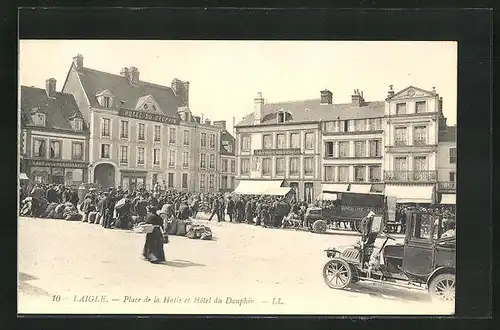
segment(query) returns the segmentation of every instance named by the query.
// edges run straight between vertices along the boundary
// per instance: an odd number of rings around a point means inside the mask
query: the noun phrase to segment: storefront
[[[147,171],[126,171],[122,170],[121,173],[121,184],[120,184],[122,188],[131,191],[141,188],[148,188],[146,179],[147,177]]]
[[[68,186],[77,186],[87,181],[87,173],[88,163],[84,162],[52,160],[41,160],[27,159],[27,175],[32,182],[47,184],[62,184]]]

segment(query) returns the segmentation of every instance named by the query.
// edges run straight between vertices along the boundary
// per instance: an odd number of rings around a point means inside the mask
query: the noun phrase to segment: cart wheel
[[[326,263],[323,270],[323,275],[325,283],[331,288],[338,289],[342,289],[351,283],[352,279],[352,272],[349,264],[345,261],[339,258],[334,258]]]
[[[359,233],[362,233],[361,224],[361,222],[359,221],[353,221],[353,226],[355,230]]]
[[[441,274],[434,277],[430,283],[428,288],[430,297],[432,301],[449,302],[455,302],[455,275],[451,274],[446,274]]]
[[[312,226],[313,232],[318,233],[322,233],[326,232],[327,226],[326,222],[323,220],[316,220],[313,224]]]

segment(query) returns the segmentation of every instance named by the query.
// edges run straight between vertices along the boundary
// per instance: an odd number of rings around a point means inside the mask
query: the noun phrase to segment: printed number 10
[[[58,302],[61,300],[61,296],[59,295],[54,295],[53,297],[53,301]]]

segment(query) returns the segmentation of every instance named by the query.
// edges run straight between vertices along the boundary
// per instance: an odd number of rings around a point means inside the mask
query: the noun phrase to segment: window
[[[380,118],[374,118],[376,119],[371,118],[373,119],[368,119],[368,130],[372,131],[377,130],[381,130],[382,128],[382,119]]]
[[[298,175],[299,173],[300,167],[299,158],[295,157],[291,157],[290,160],[290,174],[293,175]]]
[[[72,142],[72,159],[75,160],[82,160],[83,158],[83,143],[79,142]]]
[[[50,158],[60,158],[61,156],[61,142],[59,141],[50,141]]]
[[[183,145],[185,145],[185,146],[189,145],[189,132],[188,130],[184,130],[183,135]]]
[[[398,172],[405,172],[408,170],[407,163],[407,158],[405,157],[395,157],[395,171]]]
[[[298,133],[291,133],[290,136],[290,144],[291,148],[300,148],[300,134]]]
[[[214,187],[214,176],[215,175],[211,174],[209,176],[209,189],[213,189]]]
[[[283,175],[285,172],[285,159],[283,158],[276,158],[276,174],[279,175]]]
[[[144,155],[145,151],[144,147],[138,147],[138,151],[137,164],[142,164],[142,166],[145,162],[144,157],[145,159]]]
[[[276,148],[279,149],[284,149],[285,147],[285,135],[283,134],[277,134]]]
[[[236,170],[235,169],[236,161],[235,160],[231,160],[231,172],[234,173],[235,173]]]
[[[138,140],[145,140],[145,124],[143,123],[139,123],[138,126]]]
[[[456,148],[450,148],[449,151],[449,160],[450,164],[452,164],[456,163],[457,154],[456,152]]]
[[[324,167],[325,171],[325,181],[333,182],[335,181],[334,170],[335,170],[334,166],[326,166]]]
[[[209,167],[210,169],[214,169],[215,167],[215,156],[214,154],[210,154],[209,159]]]
[[[250,145],[251,141],[250,136],[246,135],[248,136],[242,136],[241,152],[242,151],[250,151]]]
[[[174,173],[168,173],[167,184],[168,188],[173,188],[174,186]]]
[[[312,158],[305,158],[304,161],[304,171],[305,175],[313,175],[314,173],[314,159]]]
[[[110,101],[110,97],[105,96],[104,98],[103,96],[103,107],[108,108],[109,108],[111,103]]]
[[[224,160],[222,160],[222,172],[227,172],[228,170],[228,160],[226,159]]]
[[[101,135],[105,137],[109,137],[110,135],[110,119],[108,118],[102,118],[101,129]]]
[[[170,168],[175,167],[175,151],[173,150],[169,150],[168,153],[168,165]]]
[[[240,171],[242,175],[248,175],[250,172],[250,160],[247,158],[241,158],[240,165]]]
[[[347,120],[342,120],[340,121],[339,122],[339,132],[348,132],[349,130],[349,121]]]
[[[73,121],[73,129],[76,131],[82,131],[83,129],[83,120],[79,118],[75,118]]]
[[[158,181],[158,174],[154,173],[153,173],[152,178],[152,182],[154,186]]]
[[[153,164],[156,165],[160,165],[160,149],[153,149]]]
[[[110,145],[108,144],[102,144],[101,147],[101,158],[110,158]]]
[[[210,134],[209,146],[211,149],[215,149],[215,134]]]
[[[262,174],[265,175],[271,175],[271,166],[272,160],[269,158],[264,158],[262,161]]]
[[[354,142],[355,152],[355,157],[366,157],[366,142],[364,141],[356,141]]]
[[[400,104],[396,104],[396,115],[400,115],[408,113],[406,111],[406,103],[398,103]]]
[[[456,173],[454,172],[450,172],[449,175],[449,181],[451,182],[455,182],[456,178]]]
[[[120,163],[128,163],[128,147],[126,146],[120,146]]]
[[[46,144],[45,140],[38,139],[34,139],[34,143],[33,152],[34,157],[46,157]]]
[[[370,157],[380,157],[381,155],[381,141],[379,140],[371,140],[373,141],[369,141],[369,153]]]
[[[325,145],[325,157],[332,158],[330,157],[334,157],[334,142],[326,142]]]
[[[187,173],[183,173],[182,176],[182,187],[183,189],[187,189],[188,187],[188,175]]]
[[[228,177],[226,176],[222,176],[221,179],[221,188],[223,189],[227,189],[228,185]]]
[[[315,133],[306,133],[305,136],[305,149],[309,150],[314,149],[314,137]]]
[[[286,116],[286,114],[284,112],[280,111],[279,113],[278,111],[277,117],[278,123],[282,123],[285,122]]]
[[[202,153],[200,156],[200,168],[205,169],[206,167],[206,155]]]
[[[365,180],[365,175],[366,171],[364,166],[354,166],[354,178],[356,182],[364,182]]]
[[[366,123],[364,119],[359,119],[361,120],[355,120],[354,123],[354,130],[357,131],[365,131],[366,129]]]
[[[263,149],[272,149],[272,135],[268,134],[270,135],[263,135]]]
[[[426,126],[415,126],[413,132],[413,144],[416,146],[426,145],[427,143],[427,137],[426,130],[427,132]]]
[[[350,142],[346,141],[342,141],[338,143],[339,149],[339,158],[345,158],[350,157]]]
[[[189,166],[189,153],[187,152],[183,152],[182,157],[182,167],[184,168],[188,168]]]
[[[369,169],[369,178],[370,182],[381,182],[381,166],[370,166]]]
[[[416,156],[415,158],[414,156],[413,163],[414,171],[418,172],[419,171],[426,171],[427,169],[427,160],[425,156]]]
[[[155,125],[154,128],[154,141],[156,142],[160,142],[161,140],[161,126],[157,125]]]
[[[416,103],[416,113],[422,113],[426,112],[426,102],[424,101],[419,101],[417,102]]]
[[[347,166],[338,166],[338,182],[348,182],[349,180],[349,167]]]
[[[201,147],[206,147],[206,133],[201,133],[201,139],[200,141]]]
[[[176,140],[176,129],[174,128],[169,128],[169,143],[171,144],[175,144]]]
[[[396,127],[395,130],[395,145],[398,146],[406,146],[407,144],[407,131],[406,127]]]
[[[328,132],[335,132],[336,126],[336,122],[326,122],[325,125],[325,131]]]
[[[128,134],[129,129],[128,125],[128,121],[121,121],[120,136],[122,138],[128,138],[129,132]]]
[[[34,124],[38,126],[46,126],[46,117],[44,113],[38,113],[33,116],[33,118]]]
[[[205,184],[206,180],[205,174],[200,174],[200,189],[204,189],[205,188]]]

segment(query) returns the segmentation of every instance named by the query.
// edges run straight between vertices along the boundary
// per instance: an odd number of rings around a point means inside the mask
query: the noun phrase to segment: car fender
[[[427,288],[429,284],[432,279],[436,276],[443,273],[448,273],[455,274],[456,269],[452,267],[442,266],[444,267],[439,267],[434,270],[428,277],[426,283]]]

